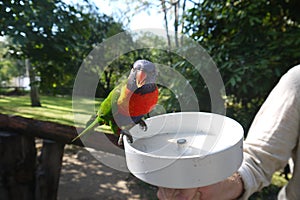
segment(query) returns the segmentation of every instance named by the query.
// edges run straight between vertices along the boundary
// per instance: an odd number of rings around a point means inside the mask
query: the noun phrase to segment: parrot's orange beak
[[[146,82],[146,80],[147,74],[144,72],[140,70],[138,72],[137,70],[136,77],[136,84],[138,88],[142,87]]]

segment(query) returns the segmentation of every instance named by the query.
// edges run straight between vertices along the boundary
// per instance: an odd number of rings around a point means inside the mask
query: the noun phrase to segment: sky
[[[163,29],[164,28],[164,24],[163,15],[158,9],[153,8],[147,11],[138,12],[140,13],[134,15],[131,19],[130,23],[128,24],[130,29],[132,30],[144,28],[159,28]],[[120,14],[122,11],[126,11],[128,5],[124,3],[126,1],[117,0],[119,1],[113,0],[93,0],[94,2],[98,7],[101,12],[111,16],[114,13]],[[132,5],[131,8],[135,6],[136,5]]]
[[[92,2],[99,8],[100,12],[108,15],[113,17],[117,22],[125,11],[132,10],[127,16],[132,16],[129,24],[124,18],[121,22],[125,25],[131,30],[142,29],[155,28],[164,29],[165,27],[164,15],[161,9],[161,4],[159,0],[147,0],[155,6],[145,9],[139,11],[141,12],[134,12],[139,5],[140,8],[141,3],[131,3],[134,2],[140,2],[137,0],[89,0]],[[174,19],[169,19],[168,23],[169,30],[173,30]],[[186,1],[186,9],[191,8],[194,4],[189,1]],[[63,0],[66,2],[70,2],[77,3],[84,0]],[[146,0],[142,0],[142,2],[147,2]],[[131,2],[130,4],[125,2]],[[170,12],[168,10],[168,15]]]
[[[129,16],[133,15],[131,18],[130,22],[128,24],[126,19],[123,19],[123,23],[128,26],[128,28],[132,30],[148,28],[157,28],[164,29],[164,18],[163,13],[159,11],[160,6],[156,7],[141,11],[142,12],[136,13],[132,12],[128,14]],[[93,1],[98,8],[99,8],[100,12],[108,15],[109,16],[113,16],[116,21],[120,20],[118,19],[122,14],[120,13],[123,13],[130,8],[131,10],[135,10],[134,7],[138,5],[136,4],[130,4],[132,5],[126,4],[126,1],[122,0],[91,0],[92,3]],[[80,0],[63,0],[67,3],[70,2],[77,3],[75,2],[80,2]]]

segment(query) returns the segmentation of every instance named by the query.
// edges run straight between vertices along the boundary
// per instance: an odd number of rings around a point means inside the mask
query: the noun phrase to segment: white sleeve
[[[297,143],[299,131],[299,125],[300,119],[299,115],[300,111],[300,64],[290,70],[284,75],[268,97],[257,114],[250,128],[244,144],[244,160],[242,165],[238,171],[243,179],[244,182],[245,192],[241,199],[246,199],[255,192],[270,184],[271,179],[274,172],[284,167],[291,155]]]

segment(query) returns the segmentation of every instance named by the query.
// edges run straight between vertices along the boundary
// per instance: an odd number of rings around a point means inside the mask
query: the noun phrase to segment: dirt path
[[[68,145],[65,149],[65,153],[63,159],[63,165],[60,179],[58,195],[58,200],[103,200],[101,199],[110,200],[152,200],[156,199],[156,187],[147,184],[139,180],[130,174],[112,169],[102,164],[97,160],[86,150],[82,148]]]

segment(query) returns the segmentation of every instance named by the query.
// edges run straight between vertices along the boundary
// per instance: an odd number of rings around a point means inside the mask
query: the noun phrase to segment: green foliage
[[[280,171],[279,171],[275,173],[272,178],[271,185],[268,186],[264,188],[260,191],[253,194],[249,199],[252,200],[272,200],[277,199],[277,197],[278,193],[283,186],[287,184],[287,181],[284,177],[280,175]]]
[[[59,88],[67,88],[72,86],[77,71],[82,61],[97,43],[99,43],[105,38],[122,31],[122,25],[113,21],[111,17],[100,14],[96,7],[88,1],[82,5],[69,5],[60,0],[49,0],[43,1],[32,0],[28,1],[0,1],[1,8],[0,23],[0,36],[9,36],[12,40],[9,46],[11,55],[22,59],[29,58],[31,63],[35,70],[37,75],[41,78],[41,82],[40,86],[43,92],[47,92],[54,93]]]
[[[21,76],[25,74],[25,70],[22,66],[22,64],[20,60],[18,60],[11,58],[8,54],[7,56],[8,48],[7,49],[6,44],[3,42],[0,42],[0,86],[5,86],[7,83],[12,77]]]
[[[247,129],[253,117],[253,115],[282,74],[286,72],[289,68],[300,62],[300,32],[299,15],[296,11],[299,6],[297,0],[287,1],[264,0],[246,1],[230,1],[204,0],[202,3],[196,4],[194,8],[190,9],[186,15],[185,27],[184,31],[192,38],[200,43],[210,54],[216,62],[225,83],[227,95],[231,98],[233,105],[241,105],[240,111],[242,115],[236,113],[236,109],[230,106],[228,114],[244,122],[243,124]]]

